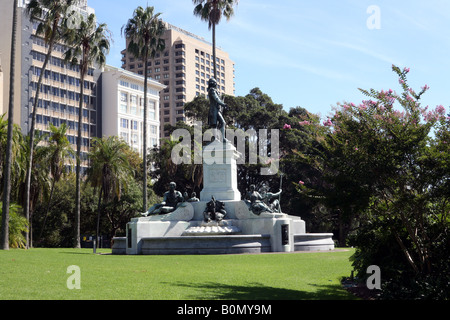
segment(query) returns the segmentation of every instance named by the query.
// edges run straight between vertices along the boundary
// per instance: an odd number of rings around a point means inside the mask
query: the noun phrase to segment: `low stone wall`
[[[126,250],[127,238],[125,237],[114,237],[113,239],[112,250],[112,254],[120,255],[124,255],[126,254]]]
[[[254,253],[271,252],[270,235],[227,235],[225,236],[193,236],[171,237],[158,237],[142,238],[142,254],[146,255],[171,254],[181,255],[186,254],[226,254],[249,253]]]
[[[334,242],[332,239],[333,233],[307,233],[303,234],[294,234],[294,251],[323,251],[334,250]]]

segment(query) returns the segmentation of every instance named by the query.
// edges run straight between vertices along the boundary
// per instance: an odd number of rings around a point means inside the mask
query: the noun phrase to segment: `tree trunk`
[[[56,30],[58,26],[58,20],[60,19],[55,19],[53,26],[54,31],[49,41],[49,48],[44,61],[38,81],[34,100],[32,116],[31,121],[31,125],[29,133],[30,140],[29,141],[29,152],[30,152],[27,165],[25,197],[26,197],[24,211],[25,209],[25,216],[28,222],[30,222],[30,198],[31,180],[33,160],[34,146],[35,128],[36,116],[41,84],[42,84],[43,77],[51,55],[56,34]],[[30,233],[26,232],[26,247],[29,248],[30,247],[29,240],[29,234]],[[31,222],[30,224],[30,232],[31,230]]]
[[[145,66],[144,75],[144,109],[143,130],[143,211],[141,212],[146,212],[148,208],[147,207],[147,94],[148,72],[148,44],[147,44],[146,52],[144,58],[144,68]]]
[[[76,161],[76,195],[75,230],[75,238],[76,236],[75,248],[81,248],[80,229],[81,203],[81,156],[82,134],[82,130],[83,122],[82,122],[84,94],[84,80],[87,68],[86,60],[87,56],[84,48],[83,50],[83,56],[82,60],[80,64],[80,100],[79,104],[78,127],[77,152]]]
[[[2,221],[0,245],[3,250],[9,250],[9,208],[10,204],[11,182],[12,151],[12,138],[13,132],[14,110],[14,97],[15,63],[17,24],[17,14],[18,0],[14,0],[13,5],[13,21],[12,26],[10,68],[10,79],[9,102],[8,117],[7,140],[7,147],[5,157],[4,181],[2,217]]]
[[[54,190],[55,180],[54,178],[52,182],[51,190],[47,206],[44,220],[43,225],[40,232],[39,239],[41,239],[48,215],[49,210],[53,194]]]
[[[97,222],[96,235],[96,239],[97,247],[99,247],[99,230],[100,226],[101,208],[101,201],[103,190],[103,185],[102,185],[100,190],[98,204],[98,209]]]

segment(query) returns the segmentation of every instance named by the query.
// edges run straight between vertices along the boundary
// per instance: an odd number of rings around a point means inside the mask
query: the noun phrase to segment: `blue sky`
[[[368,0],[279,0],[240,0],[235,10],[235,15],[230,21],[222,20],[217,29],[217,42],[235,62],[236,95],[246,95],[253,87],[258,87],[287,109],[300,106],[325,118],[332,112],[332,107],[343,101],[358,103],[365,98],[357,88],[384,90],[391,89],[401,92],[396,76],[391,69],[392,64],[411,69],[409,76],[411,86],[418,91],[426,83],[431,89],[422,97],[422,103],[431,107],[442,104],[449,112],[450,100],[450,1],[446,0]],[[99,22],[106,22],[113,34],[114,43],[106,63],[121,67],[121,50],[125,48],[125,41],[120,31],[138,5],[155,7],[156,12],[161,12],[163,20],[211,41],[211,34],[206,23],[193,15],[192,0],[88,0],[89,5],[95,9]],[[373,20],[375,11],[368,11],[370,6],[376,6],[380,13],[379,20]],[[367,20],[378,24],[375,29],[368,29]]]

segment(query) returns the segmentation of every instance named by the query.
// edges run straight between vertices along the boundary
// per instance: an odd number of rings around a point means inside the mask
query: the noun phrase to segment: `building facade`
[[[154,80],[163,84],[167,87],[160,93],[161,106],[160,110],[161,128],[161,137],[168,137],[168,133],[164,131],[164,124],[174,125],[179,121],[189,122],[184,113],[184,105],[193,100],[196,96],[203,95],[207,96],[208,79],[214,76],[214,63],[216,63],[218,89],[221,94],[235,95],[234,72],[234,62],[230,59],[228,54],[220,48],[216,49],[217,60],[213,62],[212,45],[202,38],[182,29],[166,23],[166,31],[163,37],[165,41],[165,50],[154,58],[148,60],[148,75]],[[140,75],[144,75],[144,61],[134,58],[126,49],[122,51],[122,68]]]
[[[136,151],[142,155],[143,149],[144,102],[144,77],[128,71],[110,66],[106,66],[99,78],[98,84],[100,91],[98,102],[101,103],[101,130],[103,136],[118,136],[122,138]],[[159,111],[159,92],[165,88],[165,86],[149,78],[147,86],[147,106],[148,110],[147,115],[147,147],[151,148],[155,146],[159,146],[159,134],[160,130]]]
[[[83,84],[80,80],[79,67],[64,62],[63,55],[66,50],[66,46],[60,43],[56,44],[53,49],[51,58],[45,71],[42,68],[48,47],[42,37],[36,35],[36,30],[38,23],[31,23],[25,9],[28,1],[20,0],[18,10],[15,80],[14,113],[14,122],[20,126],[24,134],[28,134],[31,126],[31,116],[39,75],[44,72],[37,109],[36,124],[36,130],[43,132],[49,132],[50,123],[58,127],[65,122],[68,127],[67,136],[74,149],[76,149],[77,138],[79,101],[83,98],[82,143],[81,155],[83,168],[87,166],[87,154],[89,150],[91,138],[101,135],[98,124],[100,120],[97,108],[97,80],[94,76],[94,68],[89,68]],[[9,92],[9,74],[12,19],[12,6],[10,1],[0,1],[0,27],[2,31],[0,35],[0,52],[4,70],[8,69],[8,75],[3,80],[3,92]],[[87,0],[79,2],[79,11],[85,16],[95,11],[87,5]],[[1,114],[6,113],[9,100],[9,94],[3,94],[3,110],[0,110]],[[84,85],[84,97],[80,97],[80,87]]]

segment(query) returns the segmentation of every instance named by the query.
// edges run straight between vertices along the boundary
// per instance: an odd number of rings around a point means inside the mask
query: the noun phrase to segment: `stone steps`
[[[271,242],[270,235],[254,235],[228,234],[214,235],[214,226],[199,226],[194,228],[198,228],[196,235],[185,235],[177,237],[154,237],[142,238],[142,254],[147,255],[152,255],[175,254],[179,255],[188,254],[225,254],[248,253],[256,253],[271,252]],[[331,233],[305,233],[305,234],[294,234],[294,251],[298,252],[305,251],[323,251],[334,250],[334,244]],[[126,254],[127,237],[115,237],[113,243],[112,254]],[[232,232],[232,226],[218,226],[216,231],[228,231]],[[209,227],[210,234],[206,233]]]
[[[204,235],[202,236],[161,237],[142,238],[142,254],[155,255],[161,254],[168,255],[201,254],[226,254],[249,253],[254,253],[271,252],[270,235],[210,235],[208,236]]]

